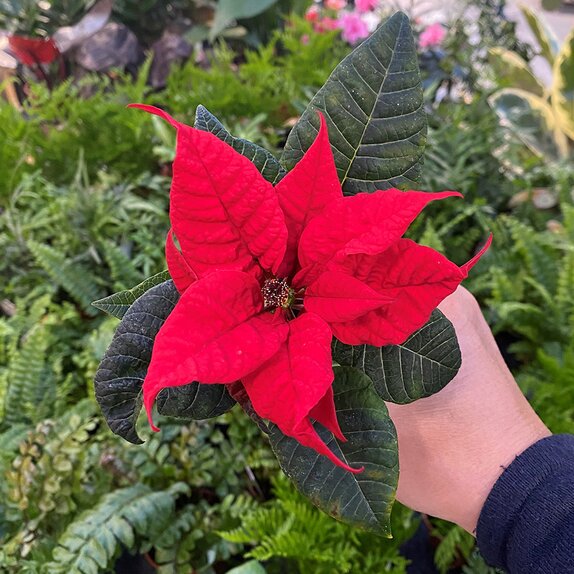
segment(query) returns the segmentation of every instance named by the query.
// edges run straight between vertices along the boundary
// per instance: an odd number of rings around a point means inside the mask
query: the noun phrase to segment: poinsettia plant
[[[461,196],[455,191],[430,192],[412,191],[421,169],[426,130],[416,52],[407,17],[398,12],[338,66],[290,133],[281,161],[251,142],[234,138],[203,106],[197,109],[194,127],[181,123],[159,108],[138,104],[132,105],[166,119],[178,132],[170,199],[170,222],[164,249],[168,270],[131,289],[94,303],[122,320],[96,375],[96,395],[113,432],[137,444],[136,420],[143,405],[153,429],[154,404],[161,414],[197,420],[218,416],[239,403],[267,435],[282,468],[316,505],[339,519],[388,535],[390,513],[398,479],[397,436],[383,401],[405,403],[436,393],[454,377],[462,361],[452,324],[435,308],[463,281],[489,244],[461,267],[439,253],[403,237],[408,227],[429,202]]]

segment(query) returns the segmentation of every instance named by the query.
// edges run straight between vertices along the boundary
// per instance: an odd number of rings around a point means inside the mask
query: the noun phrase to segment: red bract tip
[[[488,238],[485,244],[479,252],[470,260],[465,264],[461,266],[461,267],[467,275],[472,268],[480,259],[489,248],[492,242],[493,238],[493,234],[491,233]]]
[[[159,432],[161,430],[154,424],[153,419],[153,413],[152,415],[153,404],[155,400],[155,398],[150,401],[146,401],[146,403],[145,407],[148,420],[151,429],[155,432]]]
[[[139,109],[162,118],[172,125],[176,129],[180,127],[180,123],[176,121],[173,117],[163,110],[157,107],[151,105],[136,103],[132,103],[127,105],[128,109],[129,108]]]

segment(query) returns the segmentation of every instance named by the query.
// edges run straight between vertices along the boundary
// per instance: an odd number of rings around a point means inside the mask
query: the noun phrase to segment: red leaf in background
[[[334,201],[343,197],[329,140],[326,123],[323,114],[319,113],[320,119],[320,128],[316,139],[293,169],[276,185],[276,190],[288,230],[288,245],[284,261],[280,269],[279,276],[290,276],[297,260],[297,248],[302,231],[310,220],[318,215],[329,205]]]
[[[176,121],[163,111],[151,106],[135,105],[140,108],[164,118],[177,128],[177,152],[173,167],[173,178],[170,195],[170,217],[173,229],[181,247],[184,257],[200,278],[213,270],[231,269],[260,274],[260,266],[275,273],[284,256],[287,242],[287,230],[277,197],[272,185],[263,178],[253,163],[211,133],[198,130]]]
[[[488,248],[491,241],[490,237],[480,253],[468,263],[460,267],[451,262],[445,257],[431,248],[418,245],[409,239],[401,239],[387,250],[378,255],[348,255],[338,268],[356,278],[388,298],[389,302],[351,321],[330,323],[336,337],[344,343],[352,345],[368,344],[378,346],[403,343],[409,336],[427,322],[432,312],[442,300],[452,293],[467,276],[470,269]]]
[[[54,61],[60,53],[54,41],[50,38],[33,38],[17,35],[8,36],[8,42],[11,49],[22,64],[29,66],[40,64],[48,64]]]
[[[171,277],[179,293],[182,294],[197,278],[192,269],[190,268],[182,254],[175,245],[172,230],[170,229],[166,237],[165,250],[165,255],[168,268]]]
[[[311,447],[326,455],[337,464],[349,470],[354,471],[336,457],[324,444],[314,430],[309,420],[310,413],[321,401],[331,387],[334,376],[332,368],[331,347],[332,333],[327,324],[315,314],[305,313],[289,323],[289,335],[276,354],[258,369],[243,378],[243,384],[256,411],[259,415],[274,422],[284,434],[296,438],[304,445]],[[330,425],[331,414],[325,411],[323,404],[318,411]]]
[[[310,421],[316,420],[340,440],[345,440],[337,421],[332,386],[331,340],[334,333],[344,344],[399,345],[426,322],[434,308],[459,285],[490,244],[490,240],[476,257],[459,267],[434,250],[401,238],[409,225],[430,201],[461,195],[456,192],[427,193],[416,191],[404,192],[394,189],[344,198],[338,181],[324,117],[316,140],[291,172],[273,189],[251,162],[213,135],[181,124],[164,112],[150,106],[136,106],[162,117],[177,129],[177,152],[173,170],[170,218],[182,252],[176,247],[171,230],[165,248],[168,268],[182,296],[156,337],[151,362],[143,387],[145,407],[150,421],[153,402],[162,388],[195,382],[227,384],[255,420],[261,417],[277,425],[283,433],[316,450],[341,467],[357,473],[333,453],[317,434]]]
[[[460,193],[451,191],[432,193],[413,191],[403,192],[395,189],[369,193],[361,193],[351,197],[345,197],[331,204],[317,217],[312,220],[301,235],[298,252],[300,265],[306,271],[294,279],[295,286],[308,285],[316,278],[326,264],[337,257],[357,253],[375,254],[381,252],[399,239],[426,205],[432,201],[455,196],[462,197]]]
[[[336,270],[323,272],[317,280],[306,289],[304,302],[306,310],[317,314],[329,323],[334,322],[350,321],[384,305],[392,300],[389,296],[374,289],[365,283],[349,274]]]
[[[204,383],[229,383],[241,378],[277,353],[289,330],[287,323],[279,315],[261,314],[262,307],[261,292],[258,282],[250,275],[235,270],[214,272],[192,284],[184,293],[160,330],[155,341],[150,365],[143,386],[145,404],[151,423],[151,408],[156,396],[162,388],[187,384],[196,381]]]

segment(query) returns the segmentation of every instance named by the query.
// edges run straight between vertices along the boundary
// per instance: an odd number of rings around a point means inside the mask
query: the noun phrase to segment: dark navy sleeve
[[[488,563],[512,574],[574,574],[574,435],[555,435],[538,441],[515,459],[503,473],[495,484],[482,509],[477,526],[477,540],[480,551]]]

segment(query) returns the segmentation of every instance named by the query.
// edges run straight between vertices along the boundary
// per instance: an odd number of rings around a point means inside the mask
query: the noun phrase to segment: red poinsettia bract
[[[279,426],[282,432],[324,455],[343,468],[358,473],[335,456],[314,430],[311,419],[317,420],[341,440],[345,440],[337,421],[332,390],[333,378],[331,343],[333,335],[345,344],[378,346],[403,343],[413,332],[424,325],[434,308],[461,283],[485,249],[465,265],[458,267],[436,251],[402,238],[409,225],[430,201],[461,195],[455,192],[430,193],[392,189],[343,198],[323,116],[317,138],[299,162],[275,187],[264,179],[253,163],[214,135],[177,122],[165,112],[151,106],[134,105],[164,118],[177,129],[177,146],[170,197],[171,229],[166,240],[166,257],[171,277],[182,296],[155,339],[151,363],[143,386],[144,402],[153,429],[151,410],[159,390],[196,381],[205,384],[241,382],[257,414]]]

